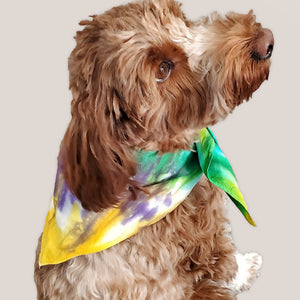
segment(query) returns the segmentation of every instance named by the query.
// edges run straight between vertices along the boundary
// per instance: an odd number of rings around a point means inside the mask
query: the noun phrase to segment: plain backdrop
[[[1,101],[0,114],[1,148],[0,163],[1,209],[0,216],[1,240],[0,249],[1,271],[0,299],[37,299],[33,278],[33,267],[36,243],[43,227],[53,188],[56,169],[56,159],[60,143],[69,120],[71,95],[68,89],[67,59],[75,43],[72,37],[79,28],[78,22],[89,15],[99,13],[125,1],[66,0],[40,1],[35,0],[21,1],[1,1],[0,8],[0,97]],[[241,252],[256,251],[263,256],[264,262],[260,277],[250,291],[240,295],[239,300],[268,299],[276,300],[287,299],[299,299],[299,199],[299,131],[300,127],[299,114],[299,94],[300,12],[300,1],[243,0],[183,0],[183,9],[192,20],[216,10],[222,13],[232,10],[244,14],[253,8],[258,20],[265,26],[272,29],[275,37],[275,44],[269,81],[265,82],[255,94],[250,102],[241,106],[224,121],[212,128],[223,150],[232,164],[250,211],[258,226],[254,228],[247,223],[232,203],[228,203],[228,215],[230,219],[235,243]]]

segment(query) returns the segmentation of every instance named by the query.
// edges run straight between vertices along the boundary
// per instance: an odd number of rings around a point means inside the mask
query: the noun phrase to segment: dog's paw
[[[259,275],[259,271],[261,267],[262,263],[262,257],[256,253],[248,253],[243,255],[243,254],[238,253],[234,256],[236,256],[236,260],[238,265],[238,269],[235,277],[231,283],[230,284],[230,288],[236,292],[237,293],[248,290],[251,286],[254,281]]]

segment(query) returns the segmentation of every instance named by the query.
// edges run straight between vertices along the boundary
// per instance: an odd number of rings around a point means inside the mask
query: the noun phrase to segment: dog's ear
[[[131,182],[130,178],[135,174],[136,166],[130,148],[126,143],[126,135],[122,130],[124,125],[121,119],[126,117],[126,108],[121,107],[122,100],[114,85],[113,73],[110,68],[114,68],[111,62],[109,67],[104,65],[107,59],[107,53],[101,50],[101,25],[94,20],[80,23],[87,26],[75,36],[77,44],[69,59],[70,87],[73,95],[72,108],[72,117],[61,145],[59,158],[62,164],[64,179],[71,192],[80,200],[84,208],[96,211],[112,206],[118,202],[120,194],[128,189]]]

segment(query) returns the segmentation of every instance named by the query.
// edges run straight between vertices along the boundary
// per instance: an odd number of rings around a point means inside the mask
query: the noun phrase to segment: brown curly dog
[[[69,59],[70,87],[73,95],[71,120],[62,142],[59,157],[63,162],[63,176],[70,190],[81,201],[83,208],[99,212],[117,204],[121,193],[137,193],[142,192],[132,178],[136,174],[137,164],[132,153],[141,149],[158,151],[162,153],[189,149],[199,129],[216,123],[222,120],[253,93],[268,78],[273,42],[272,32],[256,23],[254,13],[245,14],[229,13],[223,17],[214,13],[195,22],[187,20],[178,3],[172,0],[146,0],[120,6],[81,22],[84,28],[76,34],[76,46]],[[231,241],[228,222],[224,214],[224,201],[226,194],[203,177],[182,204],[160,221],[150,226],[145,227],[136,234],[115,246],[100,252],[76,257],[57,265],[39,266],[40,242],[37,249],[37,258],[35,266],[35,280],[38,291],[38,299],[50,300],[117,299],[170,299],[235,300],[238,292],[249,288],[261,265],[261,258],[256,254],[239,255]]]

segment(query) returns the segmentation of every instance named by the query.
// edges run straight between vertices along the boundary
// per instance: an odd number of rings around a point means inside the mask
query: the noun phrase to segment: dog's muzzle
[[[261,60],[265,60],[270,58],[272,54],[274,46],[274,39],[272,31],[268,29],[264,28],[263,28],[260,33],[256,42],[254,49],[252,53],[252,59],[259,61]]]

